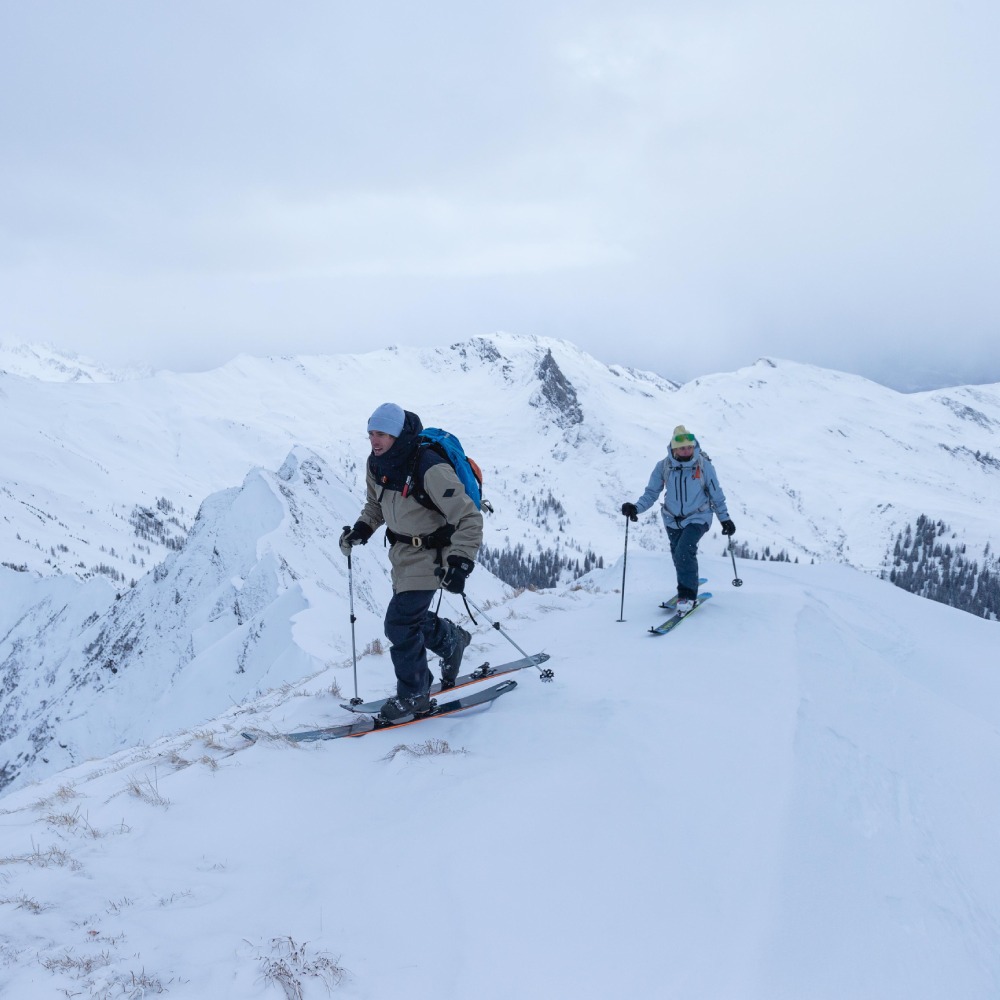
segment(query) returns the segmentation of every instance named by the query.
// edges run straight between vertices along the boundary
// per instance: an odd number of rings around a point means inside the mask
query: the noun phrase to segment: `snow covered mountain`
[[[529,553],[557,547],[569,559],[593,552],[608,560],[621,553],[620,503],[639,495],[676,422],[692,427],[718,467],[741,541],[754,551],[786,552],[790,558],[843,561],[870,571],[882,568],[897,532],[923,514],[946,521],[974,552],[998,541],[991,514],[1000,500],[1000,386],[979,386],[904,395],[858,377],[789,362],[765,360],[734,373],[714,375],[680,386],[658,376],[603,364],[566,342],[498,334],[435,350],[383,350],[364,355],[257,359],[242,356],[217,371],[184,375],[169,373],[111,383],[43,383],[0,375],[5,431],[0,447],[3,481],[0,562],[43,574],[106,575],[121,586],[137,579],[170,551],[160,536],[181,538],[204,497],[240,482],[250,467],[277,469],[295,444],[312,449],[355,495],[361,490],[367,416],[379,401],[395,399],[420,414],[425,423],[455,430],[486,472],[486,492],[498,510],[486,538],[491,550],[524,545]],[[666,541],[657,519],[649,514],[634,533],[633,544],[660,552]]]
[[[237,360],[215,372],[84,383],[0,377],[0,404],[4,409],[0,609],[0,787],[14,787],[31,777],[211,718],[226,706],[349,660],[347,579],[335,537],[361,508],[367,414],[384,399],[401,400],[428,424],[454,429],[485,470],[486,493],[498,511],[487,523],[486,544],[492,552],[561,559],[567,584],[592,555],[613,563],[622,553],[621,501],[638,496],[675,422],[694,428],[719,469],[742,544],[804,560],[845,562],[872,572],[885,566],[895,534],[924,514],[948,523],[956,545],[997,545],[990,513],[1000,505],[1000,463],[992,457],[1000,424],[1000,390],[993,386],[905,396],[852,376],[785,362],[762,361],[748,369],[679,386],[658,376],[604,365],[567,343],[499,334],[432,351],[385,350],[362,356]],[[360,648],[375,647],[389,590],[377,540],[357,562]],[[632,551],[666,549],[660,520],[651,512],[632,530]],[[475,578],[480,597],[502,597],[505,589],[482,567]],[[703,550],[722,552],[722,539],[710,537]]]
[[[0,995],[309,997],[584,998],[633,994],[719,1000],[921,1000],[994,998],[1000,988],[1000,871],[995,848],[1000,679],[995,668],[996,623],[914,597],[877,578],[898,533],[922,515],[948,524],[951,545],[996,546],[1000,389],[990,386],[904,396],[855,377],[775,360],[679,386],[658,376],[606,366],[563,342],[497,335],[434,351],[382,351],[358,357],[238,359],[216,372],[93,381],[0,375],[2,493],[0,600]],[[492,708],[340,743],[292,746],[267,735],[342,721],[346,696],[378,697],[393,688],[380,625],[390,586],[378,537],[346,566],[335,539],[360,509],[367,413],[389,398],[456,432],[486,471],[491,549],[605,558],[607,566],[543,592],[516,592],[479,567],[469,590],[489,615],[472,624],[471,663],[517,656],[495,624],[523,648],[552,653],[553,684],[528,674]],[[675,422],[694,428],[719,469],[742,542],[801,562],[740,561],[738,589],[718,536],[702,547],[713,600],[666,640],[645,634],[672,580],[656,515],[634,524],[627,567],[623,563],[621,501],[638,495]],[[463,607],[446,595],[445,613],[459,619]]]
[[[60,351],[47,345],[27,344],[5,338],[0,344],[0,372],[40,381],[65,382],[107,382],[146,377],[152,374],[151,370],[138,368],[123,370],[111,369],[92,359]]]

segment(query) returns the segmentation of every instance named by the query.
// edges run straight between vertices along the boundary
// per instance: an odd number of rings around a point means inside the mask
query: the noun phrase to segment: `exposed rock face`
[[[536,374],[542,384],[540,389],[531,400],[532,405],[549,410],[556,425],[565,430],[582,423],[584,418],[575,388],[559,367],[549,349],[537,366]]]

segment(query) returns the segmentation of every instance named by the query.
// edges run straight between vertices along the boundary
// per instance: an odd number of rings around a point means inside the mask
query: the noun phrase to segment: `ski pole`
[[[527,659],[534,659],[521,648],[507,633],[501,626],[498,620],[492,623],[492,627],[501,633],[522,656]],[[549,681],[553,679],[555,673],[550,669],[541,669],[537,663],[532,663],[540,672],[540,679],[544,681]],[[463,599],[484,618],[486,617],[485,612],[469,599],[467,595],[463,594]]]
[[[350,549],[347,554],[349,577],[349,597],[352,650],[353,673],[354,681],[354,696],[351,700],[351,705],[360,705],[362,701],[358,695],[357,664],[355,629],[356,618],[354,611],[352,555]],[[347,532],[351,530],[350,526],[345,526],[343,531]]]
[[[729,537],[729,550],[732,560],[734,572],[734,578],[731,584],[735,587],[739,587],[743,585],[743,581],[739,576],[736,568],[735,557],[731,534]]]
[[[629,524],[630,518],[626,517],[625,524],[625,536],[622,580],[621,593],[621,605],[620,616],[617,622],[624,622],[623,614],[624,608],[625,584],[626,577],[627,559]]]

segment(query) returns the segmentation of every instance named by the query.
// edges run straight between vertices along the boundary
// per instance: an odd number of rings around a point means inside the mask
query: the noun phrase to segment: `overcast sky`
[[[238,353],[342,353],[399,345],[442,345],[497,330],[570,339],[603,360],[652,369],[677,380],[737,368],[767,354],[852,371],[895,385],[1000,380],[1000,59],[1000,4],[995,0],[713,0],[678,2],[507,0],[504,4],[218,0],[0,0],[0,337],[47,343],[113,363],[195,370],[217,366]]]

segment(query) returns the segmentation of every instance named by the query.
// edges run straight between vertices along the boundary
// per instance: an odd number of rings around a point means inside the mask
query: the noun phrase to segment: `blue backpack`
[[[418,436],[418,455],[415,465],[415,471],[408,479],[403,492],[405,496],[412,490],[416,499],[423,505],[433,509],[437,509],[424,490],[422,481],[414,484],[417,468],[425,467],[424,452],[429,450],[450,464],[453,468],[467,494],[475,504],[477,509],[492,511],[491,505],[482,499],[482,472],[478,464],[466,454],[458,438],[449,432],[439,428],[425,428]]]

